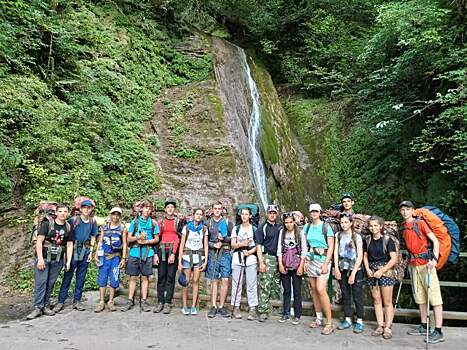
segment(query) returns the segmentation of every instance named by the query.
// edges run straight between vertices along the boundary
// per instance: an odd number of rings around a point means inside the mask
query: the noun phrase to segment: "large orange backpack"
[[[419,235],[421,234],[418,229],[418,224],[417,226],[419,220],[424,220],[435,235],[439,242],[439,255],[437,264],[436,269],[438,270],[442,268],[446,263],[450,255],[452,246],[451,237],[443,221],[435,214],[427,208],[419,208],[414,210],[414,216],[416,217],[416,221],[414,224],[414,231]]]

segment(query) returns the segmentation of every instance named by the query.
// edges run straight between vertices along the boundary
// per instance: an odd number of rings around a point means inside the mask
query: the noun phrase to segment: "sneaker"
[[[82,301],[75,301],[73,304],[73,309],[76,309],[78,311],[84,311],[86,310],[85,306],[80,302]]]
[[[339,324],[337,328],[340,330],[344,330],[350,328],[352,325],[348,321],[344,319],[345,320],[342,320]]]
[[[94,310],[94,312],[98,313],[102,312],[105,308],[105,303],[106,302],[103,301],[99,302],[96,306]]]
[[[46,306],[42,311],[44,315],[49,316],[54,316],[55,314],[55,313],[52,309],[51,310],[49,306]]]
[[[362,323],[358,322],[357,321],[354,325],[354,327],[353,332],[357,334],[359,334],[363,332],[364,326]]]
[[[210,318],[214,318],[216,316],[217,312],[218,312],[216,307],[212,306],[207,315]]]
[[[428,339],[428,344],[434,344],[445,341],[444,335],[438,331],[436,330],[434,330],[429,334]],[[426,338],[424,340],[426,343]]]
[[[407,332],[408,335],[420,336],[426,335],[427,330],[426,329],[422,324],[419,324],[417,327],[408,331]]]
[[[247,320],[254,321],[258,319],[256,309],[255,307],[251,307],[249,311],[249,316],[248,314]]]
[[[171,303],[167,304],[164,305],[163,314],[170,314],[173,307],[173,304]]]
[[[240,309],[239,307],[235,307],[232,314],[235,319],[241,319],[242,317],[242,313],[241,315]]]
[[[148,301],[146,300],[142,300],[141,307],[141,311],[145,312],[149,312],[151,311],[151,307]]]
[[[41,309],[37,307],[35,307],[33,311],[26,317],[27,320],[31,320],[36,318],[42,315],[42,313],[43,313]]]
[[[260,314],[258,320],[260,322],[265,322],[268,318],[269,317],[265,314]]]
[[[182,314],[186,316],[190,315],[190,309],[188,308],[183,307],[182,310]]]
[[[289,315],[282,315],[280,319],[279,318],[278,322],[283,323],[289,320],[290,320],[290,319]]]
[[[333,333],[334,331],[334,325],[333,327],[332,323],[330,323],[325,325],[321,332],[322,335],[329,335]]]
[[[223,317],[230,317],[230,312],[224,307],[222,307],[218,309],[217,313],[218,313]]]
[[[121,307],[121,311],[124,312],[128,311],[134,307],[134,302],[131,300],[127,300],[127,303],[125,305]]]
[[[191,315],[197,315],[198,313],[198,309],[196,307],[192,307],[191,310]]]
[[[108,302],[107,303],[107,307],[110,312],[115,312],[117,309],[113,301],[112,302],[110,301]]]
[[[60,302],[56,304],[52,310],[57,314],[58,313],[63,309],[63,303],[60,303]]]
[[[291,320],[292,325],[298,325],[300,322],[300,318],[296,317],[292,317]]]
[[[153,310],[154,313],[160,313],[164,308],[164,304],[159,302],[155,307]]]

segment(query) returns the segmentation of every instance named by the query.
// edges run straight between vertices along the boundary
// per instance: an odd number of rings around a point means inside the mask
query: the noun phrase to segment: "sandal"
[[[384,326],[380,325],[378,325],[378,326],[371,334],[371,336],[375,336],[375,337],[383,335],[384,331]]]
[[[392,337],[392,332],[391,328],[387,327],[384,328],[383,337],[385,339],[391,339]]]
[[[321,320],[317,318],[312,322],[310,323],[309,327],[312,328],[320,328],[322,325],[322,320]]]
[[[327,323],[321,332],[322,335],[329,335],[335,331],[334,327],[332,323],[328,323],[328,325]]]

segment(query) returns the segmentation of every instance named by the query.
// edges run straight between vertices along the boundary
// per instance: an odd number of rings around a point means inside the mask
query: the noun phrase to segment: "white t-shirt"
[[[184,236],[188,236],[186,237],[185,246],[185,250],[195,250],[193,251],[202,250],[203,248],[204,235],[205,236],[209,235],[208,234],[207,230],[193,231],[189,229],[187,225],[186,224],[182,230],[182,235]]]
[[[235,238],[237,239],[237,243],[241,243],[248,239],[249,244],[248,248],[243,249],[251,249],[255,246],[254,237],[253,227],[251,224],[249,228],[244,229],[243,225],[239,225],[237,233],[237,226],[232,230],[231,237],[232,239]],[[239,252],[233,252],[232,261],[232,265],[243,265],[244,261],[244,256],[242,251]],[[257,264],[257,259],[256,255],[249,255],[246,259],[246,266],[250,266],[256,264]]]

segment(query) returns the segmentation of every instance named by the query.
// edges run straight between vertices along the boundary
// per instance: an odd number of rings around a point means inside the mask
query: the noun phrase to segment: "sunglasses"
[[[272,212],[270,211],[278,212],[279,210],[279,206],[277,205],[268,205],[267,208],[267,213]]]
[[[293,212],[286,212],[288,213],[284,213],[282,216],[283,222],[285,219],[292,218],[295,222],[295,217]]]

